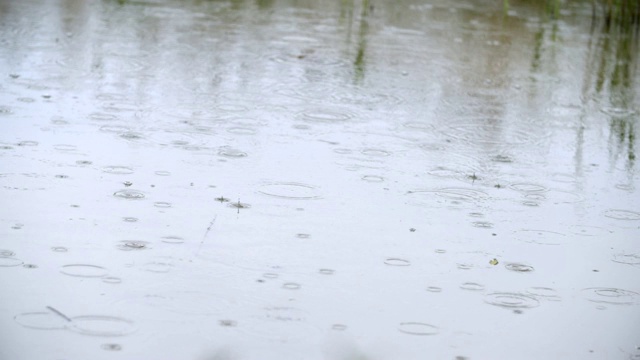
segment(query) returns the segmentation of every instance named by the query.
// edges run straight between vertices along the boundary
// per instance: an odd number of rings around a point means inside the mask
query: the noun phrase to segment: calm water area
[[[142,359],[245,360],[484,359],[640,359],[640,175],[638,159],[640,88],[638,26],[625,27],[605,20],[601,6],[588,1],[390,0],[140,0],[0,0],[0,297],[0,360]]]

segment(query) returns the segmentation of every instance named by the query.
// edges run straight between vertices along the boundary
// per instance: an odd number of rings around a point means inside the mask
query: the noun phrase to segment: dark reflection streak
[[[357,54],[354,62],[355,74],[355,81],[357,84],[361,83],[364,77],[365,73],[365,57],[367,42],[367,35],[369,26],[368,21],[369,11],[370,9],[369,0],[363,0],[362,5],[362,11],[360,21],[360,25],[358,35],[358,43]]]

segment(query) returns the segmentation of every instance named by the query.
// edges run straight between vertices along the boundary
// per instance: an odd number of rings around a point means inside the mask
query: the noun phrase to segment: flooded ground
[[[264,0],[250,1],[6,1],[0,2],[0,250],[0,359],[640,359],[640,194],[636,159],[639,115],[637,30],[607,24],[589,1],[554,5],[539,1],[445,1]]]

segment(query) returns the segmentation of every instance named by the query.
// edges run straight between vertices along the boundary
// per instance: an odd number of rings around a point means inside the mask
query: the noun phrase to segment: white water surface
[[[640,187],[637,158],[640,113],[637,33],[607,27],[598,12],[593,19],[591,2],[565,2],[557,12],[536,1],[512,1],[507,10],[500,1],[393,0],[121,1],[18,1],[0,0],[0,336],[0,359],[195,359],[310,359],[639,359],[640,355]]]

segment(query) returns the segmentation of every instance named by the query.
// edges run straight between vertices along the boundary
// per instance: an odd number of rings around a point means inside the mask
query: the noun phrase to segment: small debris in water
[[[229,199],[222,196],[219,197],[214,199],[217,201],[221,202],[221,203],[225,202],[229,202],[230,201]]]
[[[488,262],[490,263],[490,264],[495,266],[495,265],[499,264],[499,261],[495,258],[494,258]]]
[[[126,181],[123,183],[125,187],[130,187],[132,184],[132,182],[128,181]]]
[[[414,232],[417,230],[414,228],[410,228],[410,230],[409,228],[410,232]]]

